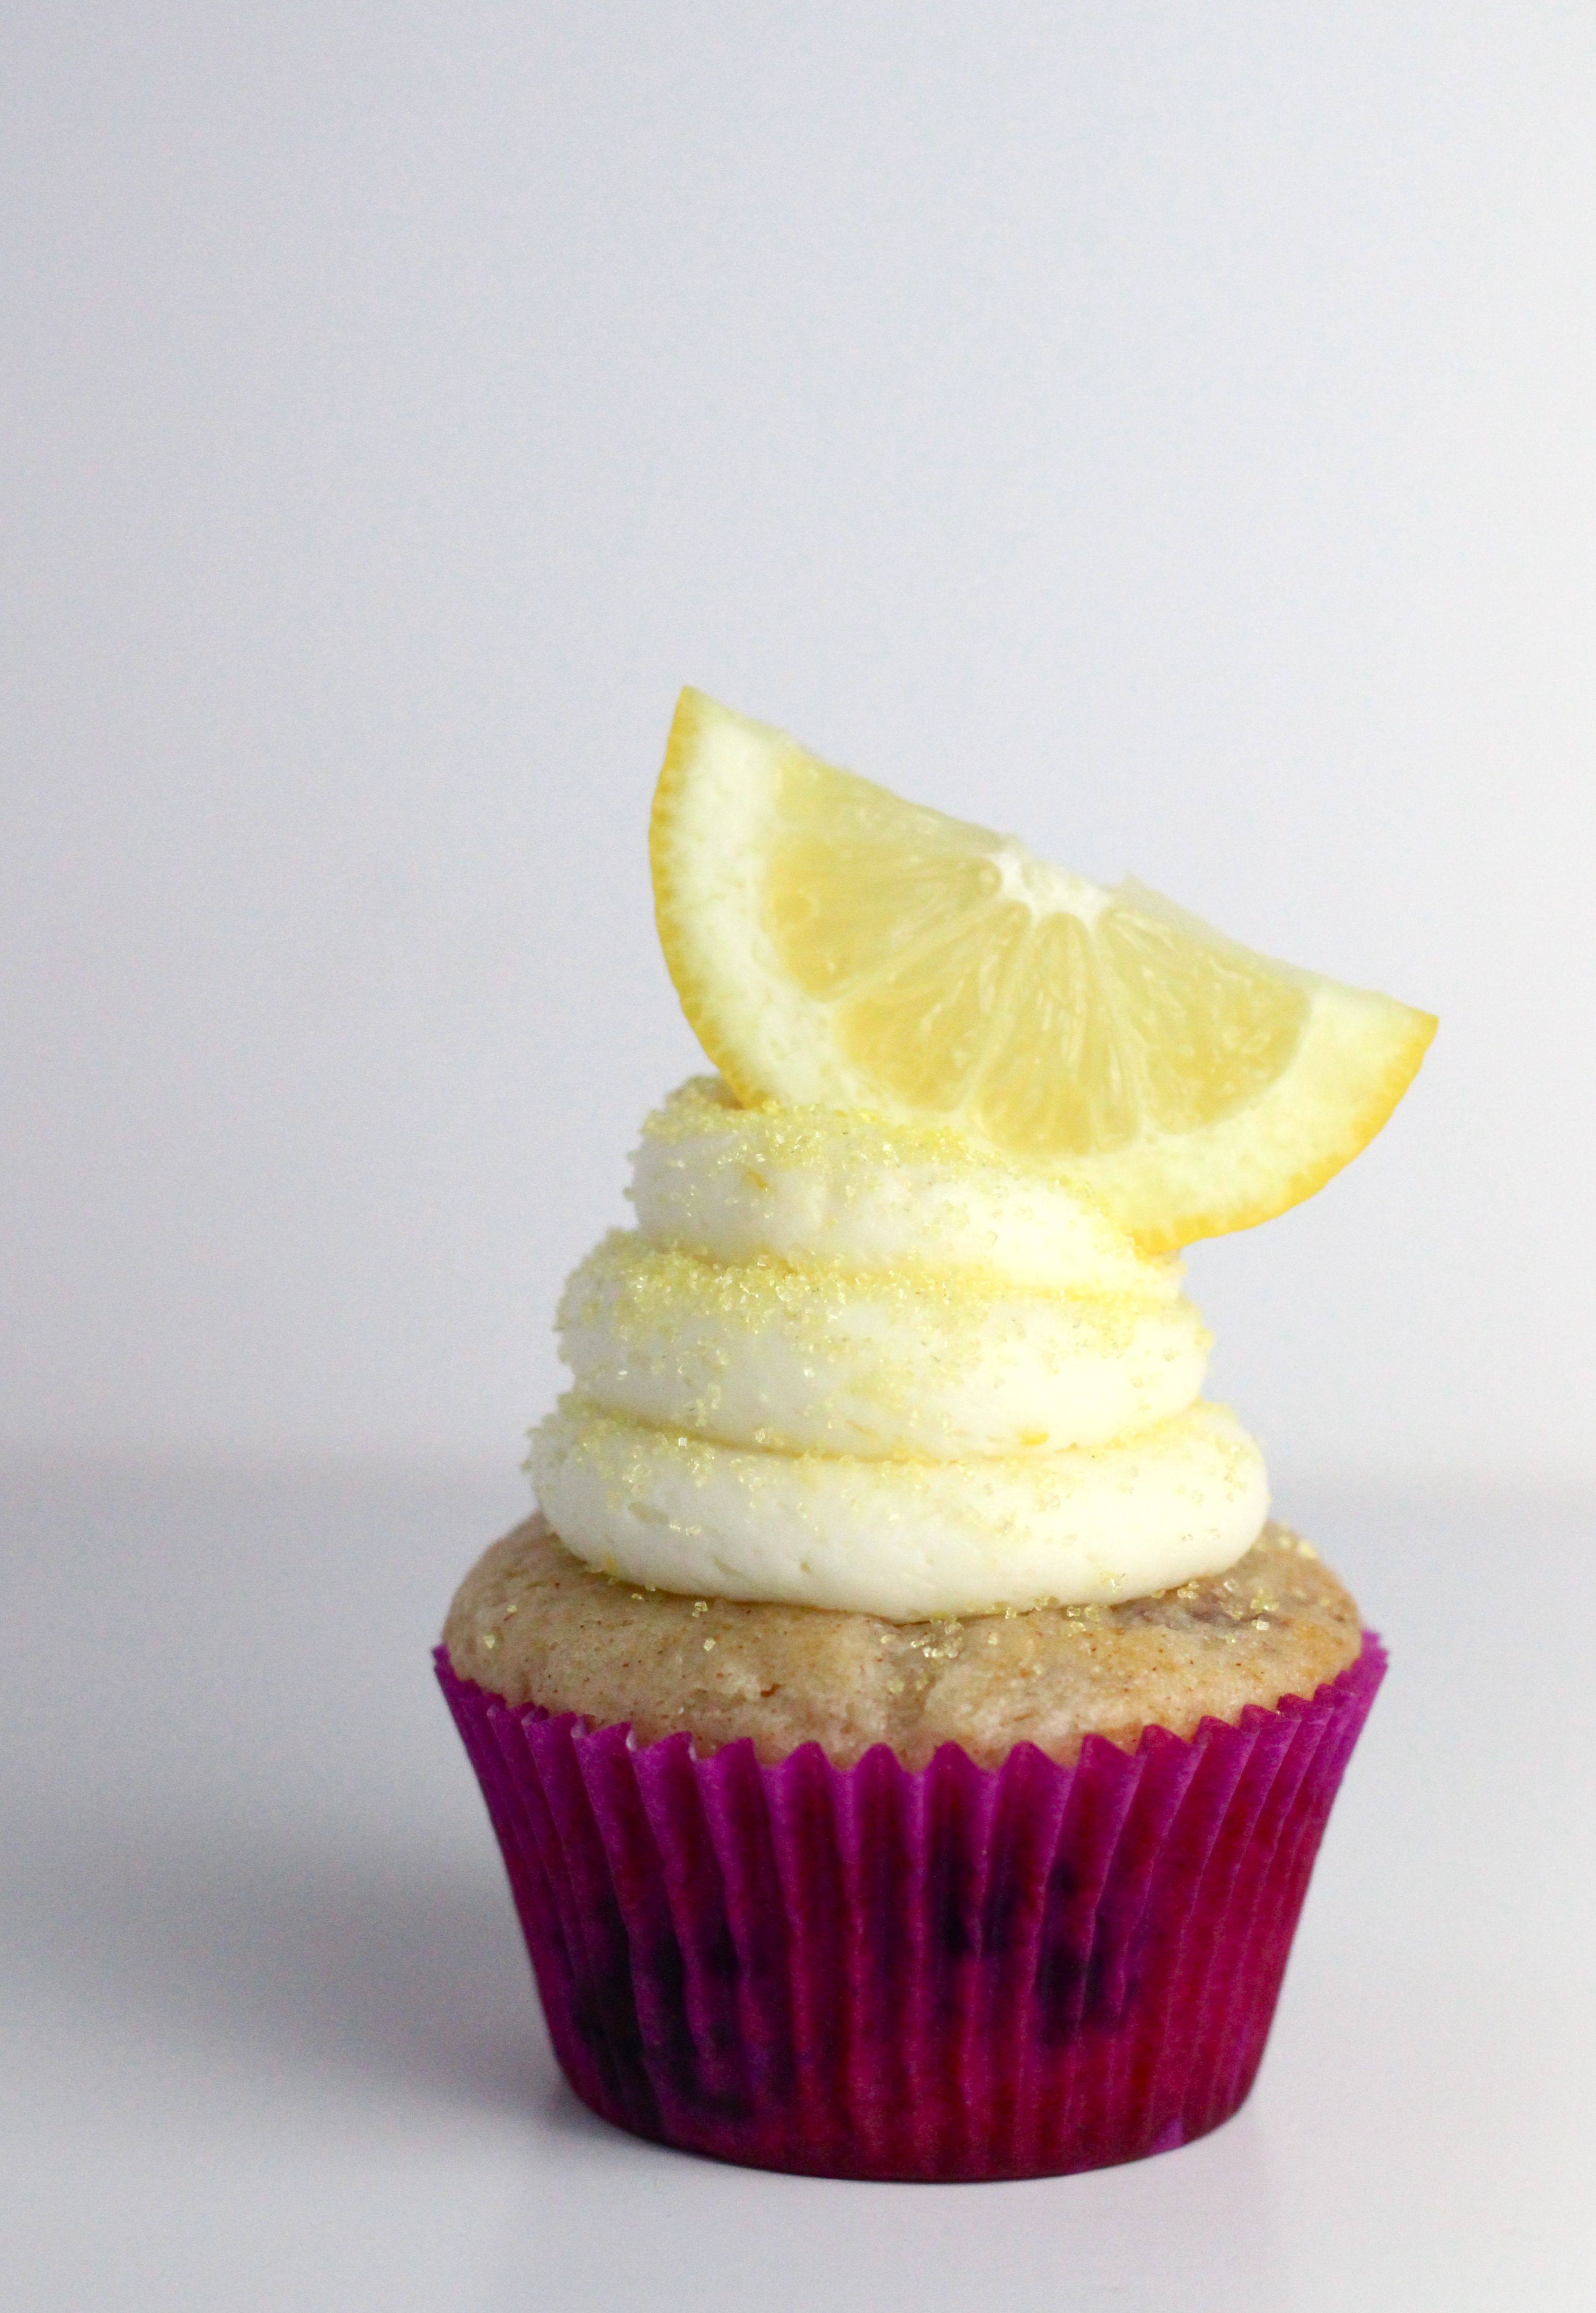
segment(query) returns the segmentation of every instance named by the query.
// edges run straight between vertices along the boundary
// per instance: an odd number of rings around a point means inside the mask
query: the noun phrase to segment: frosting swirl
[[[571,1276],[560,1307],[562,1350],[577,1386],[533,1435],[529,1465],[543,1512],[574,1555],[616,1576],[671,1590],[853,1609],[902,1620],[1129,1597],[1224,1569],[1251,1546],[1268,1507],[1261,1455],[1227,1410],[1198,1400],[1209,1339],[1169,1258],[1147,1258],[1077,1185],[1011,1169],[937,1127],[895,1127],[845,1112],[736,1106],[718,1079],[692,1079],[646,1122],[631,1190],[639,1227],[606,1237]]]

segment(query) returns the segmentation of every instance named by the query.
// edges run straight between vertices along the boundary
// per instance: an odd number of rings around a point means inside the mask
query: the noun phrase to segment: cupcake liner
[[[440,1647],[436,1673],[480,1778],[501,1847],[556,2054],[573,2089],[596,2113],[637,2134],[731,2162],[832,2177],[952,2181],[1062,2174],[1124,2161],[1187,2142],[1227,2119],[1246,2098],[1260,2062],[1297,1918],[1336,1790],[1386,1667],[1379,1639],[1366,1632],[1358,1660],[1313,1696],[1203,1723],[1191,1741],[1150,1728],[1133,1755],[1094,1735],[1068,1768],[1024,1744],[992,1771],[948,1744],[918,1772],[880,1746],[844,1771],[812,1744],[765,1766],[745,1740],[700,1758],[685,1733],[640,1746],[625,1728],[516,1707],[455,1675]]]

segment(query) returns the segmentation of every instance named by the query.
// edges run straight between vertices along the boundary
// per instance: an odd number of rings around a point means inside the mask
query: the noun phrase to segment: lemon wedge
[[[1310,1194],[1368,1144],[1413,1077],[1437,1024],[1429,1014],[1255,954],[1133,882],[1109,890],[1036,858],[1015,840],[911,804],[689,688],[677,707],[651,815],[650,850],[658,928],[667,965],[691,1025],[738,1100],[862,1110],[895,1121],[937,1121],[1018,1165],[1080,1180],[1149,1253],[1258,1223]]]

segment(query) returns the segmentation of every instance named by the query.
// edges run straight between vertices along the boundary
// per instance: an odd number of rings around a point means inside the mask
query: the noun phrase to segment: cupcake
[[[1272,1519],[1262,1454],[1233,1413],[1200,1395],[1210,1337],[1180,1288],[1179,1244],[1265,1218],[1318,1184],[1377,1129],[1416,1067],[1433,1023],[1399,1005],[1254,956],[1133,885],[1106,893],[981,830],[915,808],[689,692],[677,714],[652,831],[660,932],[683,1006],[720,1073],[686,1085],[645,1123],[630,1186],[638,1227],[610,1235],[572,1274],[559,1315],[573,1388],[531,1441],[537,1515],[487,1551],[454,1599],[436,1666],[498,1834],[556,2054],[578,2097],[634,2133],[729,2160],[822,2175],[939,2180],[1063,2174],[1171,2149],[1228,2118],[1252,2085],[1328,1806],[1384,1669],[1380,1646],[1311,1544]]]

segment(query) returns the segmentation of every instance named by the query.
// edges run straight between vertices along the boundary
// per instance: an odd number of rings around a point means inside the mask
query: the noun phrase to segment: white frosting
[[[768,1262],[724,1265],[652,1246],[637,1233],[614,1232],[570,1278],[560,1308],[563,1352],[581,1395],[599,1406],[726,1444],[802,1452],[938,1460],[966,1456],[1012,1456],[1105,1444],[1189,1407],[1201,1385],[1209,1337],[1189,1301],[1018,1292],[991,1280],[911,1271],[892,1274],[795,1269]]]
[[[1173,1298],[1178,1294],[1181,1267],[1177,1256],[1145,1257],[1088,1192],[1062,1180],[1010,1167],[946,1130],[891,1124],[852,1113],[788,1108],[739,1109],[718,1077],[690,1079],[647,1120],[634,1164],[631,1196],[642,1232],[651,1242],[723,1262],[744,1262],[766,1254],[799,1268],[816,1262],[861,1271],[893,1271],[908,1262],[930,1271],[981,1271],[1025,1288]]]
[[[540,1499],[553,1528],[590,1564],[633,1581],[691,1594],[862,1610],[899,1621],[978,1614],[1008,1605],[1111,1602],[1224,1569],[1256,1539],[1268,1507],[1262,1456],[1226,1408],[1205,1404],[1117,1446],[1035,1456],[908,1463],[740,1450],[604,1413],[571,1396],[534,1436],[532,1466]]]
[[[632,1189],[641,1229],[608,1236],[571,1277],[560,1309],[563,1349],[578,1386],[533,1436],[530,1466],[543,1512],[575,1555],[629,1580],[669,1589],[868,1611],[898,1620],[1136,1596],[1231,1564],[1255,1540],[1268,1505],[1261,1456],[1226,1410],[1196,1403],[1209,1338],[1178,1288],[1178,1263],[1144,1256],[1080,1187],[1011,1170],[943,1131],[819,1110],[737,1110],[715,1079],[687,1085],[646,1124]]]

